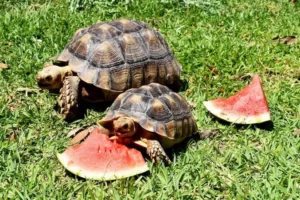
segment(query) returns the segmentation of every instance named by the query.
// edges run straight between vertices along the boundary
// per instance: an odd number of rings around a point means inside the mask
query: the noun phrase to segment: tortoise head
[[[69,66],[62,66],[50,65],[45,67],[40,71],[39,71],[36,77],[39,87],[45,89],[58,89],[62,87],[63,81],[65,77],[72,74],[71,70]]]
[[[133,119],[132,119],[129,117],[119,117],[113,121],[113,127],[114,131],[118,136],[123,137],[129,137],[133,136],[136,132],[137,130],[137,126]]]

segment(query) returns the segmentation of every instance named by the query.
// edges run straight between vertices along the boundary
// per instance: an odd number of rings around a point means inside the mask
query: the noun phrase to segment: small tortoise
[[[154,162],[157,162],[161,160],[168,164],[172,163],[163,149],[169,148],[181,142],[188,137],[196,133],[198,130],[196,122],[191,113],[189,105],[183,97],[177,93],[171,91],[168,87],[156,83],[152,83],[138,88],[130,89],[118,96],[112,105],[105,117],[98,122],[103,127],[109,130],[113,134],[125,140],[130,139],[133,143],[138,144],[147,148],[147,153]]]
[[[175,58],[162,35],[142,22],[123,19],[109,22],[99,22],[87,28],[79,29],[74,35],[71,41],[60,54],[53,58],[55,64],[44,65],[44,69],[37,74],[37,80],[38,84],[41,88],[53,90],[60,89],[59,105],[61,109],[62,114],[68,119],[76,118],[79,113],[81,100],[85,100],[89,102],[95,102],[112,101],[121,93],[131,88],[136,88],[153,82],[157,82],[176,90],[180,88],[180,76],[182,69],[180,64]]]

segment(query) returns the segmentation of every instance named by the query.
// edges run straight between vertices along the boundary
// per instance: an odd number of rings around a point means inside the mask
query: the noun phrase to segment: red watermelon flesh
[[[271,120],[270,113],[268,105],[262,86],[262,82],[257,74],[253,78],[252,82],[242,90],[237,93],[233,96],[226,99],[222,98],[218,98],[214,100],[206,101],[204,103],[205,107],[213,114],[219,118],[229,122],[240,124],[253,124],[265,122]]]
[[[58,159],[66,169],[76,175],[87,179],[102,180],[112,180],[119,179],[136,175],[145,172],[149,170],[147,164],[144,159],[142,155],[139,151],[135,149],[131,149],[122,144],[119,144],[114,141],[111,141],[107,135],[101,134],[99,129],[95,128],[87,138],[81,143],[72,147],[67,148],[63,153],[57,155]]]

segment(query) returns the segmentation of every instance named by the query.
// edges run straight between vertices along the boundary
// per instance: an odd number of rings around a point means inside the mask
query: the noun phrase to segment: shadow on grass
[[[189,84],[187,80],[183,79],[183,81],[181,78],[180,82],[181,86],[179,90],[179,92],[181,92],[185,91],[189,88]]]

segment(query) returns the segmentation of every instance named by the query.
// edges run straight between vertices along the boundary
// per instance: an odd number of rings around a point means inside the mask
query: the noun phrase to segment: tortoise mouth
[[[48,89],[50,86],[50,84],[43,83],[39,83],[38,81],[38,86],[42,88]]]
[[[115,135],[121,137],[122,137],[123,133],[122,135],[120,132],[115,132]]]
[[[128,137],[127,134],[122,133],[115,131],[115,135],[121,138],[125,138]]]

